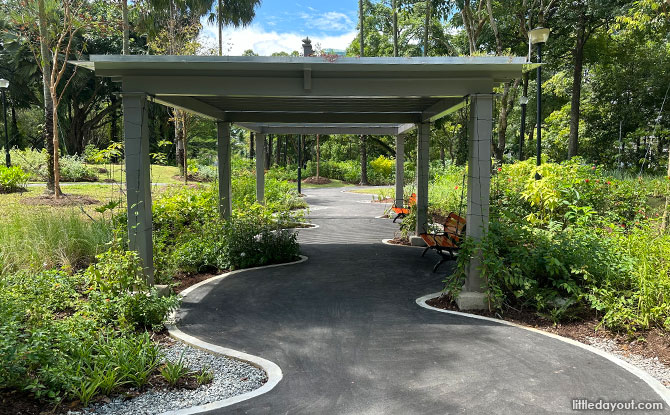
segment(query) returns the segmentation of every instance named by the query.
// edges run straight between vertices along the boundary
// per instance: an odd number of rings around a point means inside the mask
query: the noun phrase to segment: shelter
[[[89,61],[80,61],[75,64],[95,71],[96,75],[110,77],[122,83],[127,184],[129,248],[139,251],[149,280],[153,282],[151,191],[147,100],[189,111],[216,121],[218,134],[219,204],[221,215],[228,218],[231,211],[230,128],[231,123],[257,132],[257,200],[262,203],[264,198],[263,144],[265,134],[333,134],[337,133],[393,135],[397,137],[397,172],[396,199],[402,199],[403,134],[416,127],[418,136],[416,177],[417,209],[417,234],[427,226],[430,123],[466,105],[470,105],[467,212],[467,236],[480,239],[488,227],[494,87],[501,82],[519,77],[526,64],[525,58],[501,57],[346,58],[342,57],[232,57],[206,56],[92,55]],[[479,260],[475,256],[471,261],[467,279],[458,304],[464,309],[483,307],[482,281],[478,269]]]

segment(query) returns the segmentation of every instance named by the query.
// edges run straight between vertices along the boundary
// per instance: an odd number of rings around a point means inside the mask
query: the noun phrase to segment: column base
[[[421,237],[417,236],[411,236],[409,237],[410,245],[412,246],[425,247],[427,246],[425,242]]]
[[[488,308],[486,304],[486,297],[484,293],[478,292],[461,292],[457,298],[456,303],[460,311],[475,310],[484,310]]]

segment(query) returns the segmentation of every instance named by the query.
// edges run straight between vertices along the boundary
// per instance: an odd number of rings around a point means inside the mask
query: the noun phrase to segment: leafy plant
[[[198,384],[203,385],[208,384],[212,382],[214,378],[214,375],[212,371],[208,369],[202,369],[194,374],[195,378],[198,383]]]
[[[6,193],[20,191],[26,188],[30,175],[24,172],[22,168],[18,166],[8,167],[0,164],[0,193]]]
[[[187,366],[183,362],[183,356],[185,352],[185,348],[181,354],[179,360],[176,362],[166,361],[160,370],[160,373],[170,386],[175,386],[179,380],[190,373],[190,371]]]

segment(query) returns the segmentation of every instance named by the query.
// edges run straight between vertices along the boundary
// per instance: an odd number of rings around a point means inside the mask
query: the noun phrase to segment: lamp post
[[[11,166],[8,129],[7,117],[7,113],[6,94],[5,92],[9,85],[9,81],[4,79],[0,79],[0,90],[2,97],[4,118],[5,140],[6,164],[7,168]]]
[[[541,140],[542,122],[541,111],[542,107],[541,103],[542,89],[541,64],[537,69],[537,112],[536,116],[537,122],[536,121],[537,129],[537,166],[541,166]],[[531,45],[537,45],[537,51],[538,63],[542,64],[542,46],[547,40],[551,29],[539,27],[529,32],[529,40]],[[540,179],[539,173],[536,173],[536,179]]]

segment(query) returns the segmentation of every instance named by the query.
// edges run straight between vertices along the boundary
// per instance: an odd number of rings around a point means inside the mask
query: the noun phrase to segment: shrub
[[[47,167],[47,153],[45,149],[41,151],[30,149],[23,150],[11,149],[12,162],[17,166],[21,167],[29,176],[31,180],[47,181],[49,173]],[[61,180],[65,182],[71,182],[94,181],[98,179],[94,169],[86,165],[84,156],[73,155],[75,156],[63,155],[59,160]],[[90,158],[90,151],[88,154]]]
[[[0,193],[6,193],[20,191],[26,188],[30,175],[24,172],[19,166],[7,167],[3,165],[0,168]]]
[[[67,182],[97,181],[97,175],[94,169],[86,165],[83,157],[75,155],[73,156],[64,156],[60,158],[60,175],[62,181]],[[45,181],[47,175],[45,170],[42,177]]]
[[[97,262],[93,264],[85,271],[84,275],[88,288],[88,311],[104,321],[112,323],[123,329],[128,328],[150,328],[156,330],[162,328],[162,322],[170,312],[178,307],[179,301],[177,296],[159,297],[155,287],[149,286],[143,276],[141,262],[136,252],[132,251],[121,251],[114,248],[97,256]]]

